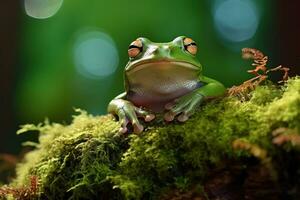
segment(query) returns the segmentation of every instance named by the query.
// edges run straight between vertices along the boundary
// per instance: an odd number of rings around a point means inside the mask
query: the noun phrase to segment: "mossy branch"
[[[26,125],[18,132],[25,132],[33,130],[40,132],[39,143],[34,150],[26,155],[25,160],[17,167],[17,177],[12,185],[21,186],[27,183],[30,176],[38,177],[40,185],[40,198],[45,199],[161,199],[170,199],[174,195],[197,195],[204,198],[205,194],[214,199],[213,191],[217,190],[215,182],[220,182],[219,178],[214,178],[215,171],[227,171],[240,173],[250,170],[249,174],[253,173],[253,166],[263,166],[259,169],[268,169],[265,164],[267,159],[268,166],[272,166],[277,176],[270,176],[272,181],[276,182],[276,177],[280,177],[281,173],[278,169],[284,170],[284,166],[278,164],[278,157],[282,156],[283,152],[297,151],[297,144],[300,127],[300,77],[294,77],[281,87],[270,84],[259,86],[250,93],[249,101],[242,101],[237,97],[229,96],[209,102],[202,106],[194,117],[185,123],[166,123],[159,120],[148,125],[146,131],[139,135],[130,134],[127,136],[118,134],[118,124],[110,115],[102,116],[92,116],[84,111],[78,110],[79,114],[75,116],[72,123],[68,125],[46,123],[38,126]],[[280,140],[279,135],[290,135],[286,130],[272,135],[275,130],[282,127],[288,130],[292,130],[290,138],[296,138],[296,142],[291,142],[286,138]],[[253,186],[253,180],[245,175],[241,184],[248,187]],[[227,175],[221,174],[224,180],[230,180]],[[240,166],[232,171],[231,166]],[[249,191],[244,188],[243,196]],[[252,159],[256,160],[253,165]],[[214,184],[209,183],[214,180]]]

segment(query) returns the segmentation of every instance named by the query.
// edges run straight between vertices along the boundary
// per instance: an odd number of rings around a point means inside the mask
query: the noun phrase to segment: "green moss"
[[[237,159],[247,156],[252,156],[248,153],[232,149],[232,142],[236,139],[241,139],[253,143],[266,150],[271,157],[276,155],[275,147],[272,143],[271,132],[277,128],[284,127],[300,130],[300,77],[295,77],[282,87],[278,88],[271,84],[259,87],[250,94],[250,100],[242,102],[237,97],[228,97],[214,100],[203,105],[193,117],[184,124],[175,122],[166,124],[160,120],[149,125],[146,131],[139,135],[121,136],[117,134],[118,123],[113,121],[112,116],[92,116],[83,111],[78,110],[79,114],[75,116],[73,121],[70,125],[54,124],[47,122],[42,125],[25,125],[18,133],[34,130],[40,132],[39,142],[33,151],[27,154],[24,161],[17,167],[17,177],[13,184],[20,185],[27,183],[29,175],[35,175],[40,178],[41,198],[60,199],[127,199],[156,199],[165,189],[174,187],[183,190],[195,183],[201,184],[211,167],[220,164],[226,159]]]

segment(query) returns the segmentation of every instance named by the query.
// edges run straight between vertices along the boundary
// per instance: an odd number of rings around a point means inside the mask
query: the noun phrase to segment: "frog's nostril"
[[[167,45],[166,45],[162,47],[164,51],[170,51],[170,47]]]
[[[161,47],[160,50],[161,55],[168,56],[170,55],[171,50],[170,46],[166,45],[165,45]]]

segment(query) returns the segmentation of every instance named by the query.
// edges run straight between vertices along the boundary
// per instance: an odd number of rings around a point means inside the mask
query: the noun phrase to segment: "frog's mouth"
[[[170,60],[164,59],[162,60],[155,60],[157,61],[149,60],[141,61],[137,63],[130,66],[126,71],[130,73],[131,74],[146,68],[154,68],[151,70],[157,70],[157,72],[161,71],[162,72],[166,72],[171,70],[180,71],[187,71],[185,70],[198,71],[199,69],[199,67],[193,64],[188,62],[182,61]]]

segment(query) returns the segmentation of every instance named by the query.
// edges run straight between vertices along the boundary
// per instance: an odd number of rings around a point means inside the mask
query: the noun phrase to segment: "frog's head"
[[[197,50],[197,46],[195,42],[191,39],[185,36],[181,36],[176,38],[172,41],[167,43],[155,43],[146,38],[139,38],[132,42],[129,47],[128,51],[129,59],[130,59],[125,68],[125,72],[131,74],[137,71],[141,70],[145,68],[153,68],[158,69],[157,73],[164,71],[176,71],[180,73],[180,69],[184,69],[185,72],[188,68],[189,69],[198,73],[201,73],[202,67],[200,63],[196,57]]]

